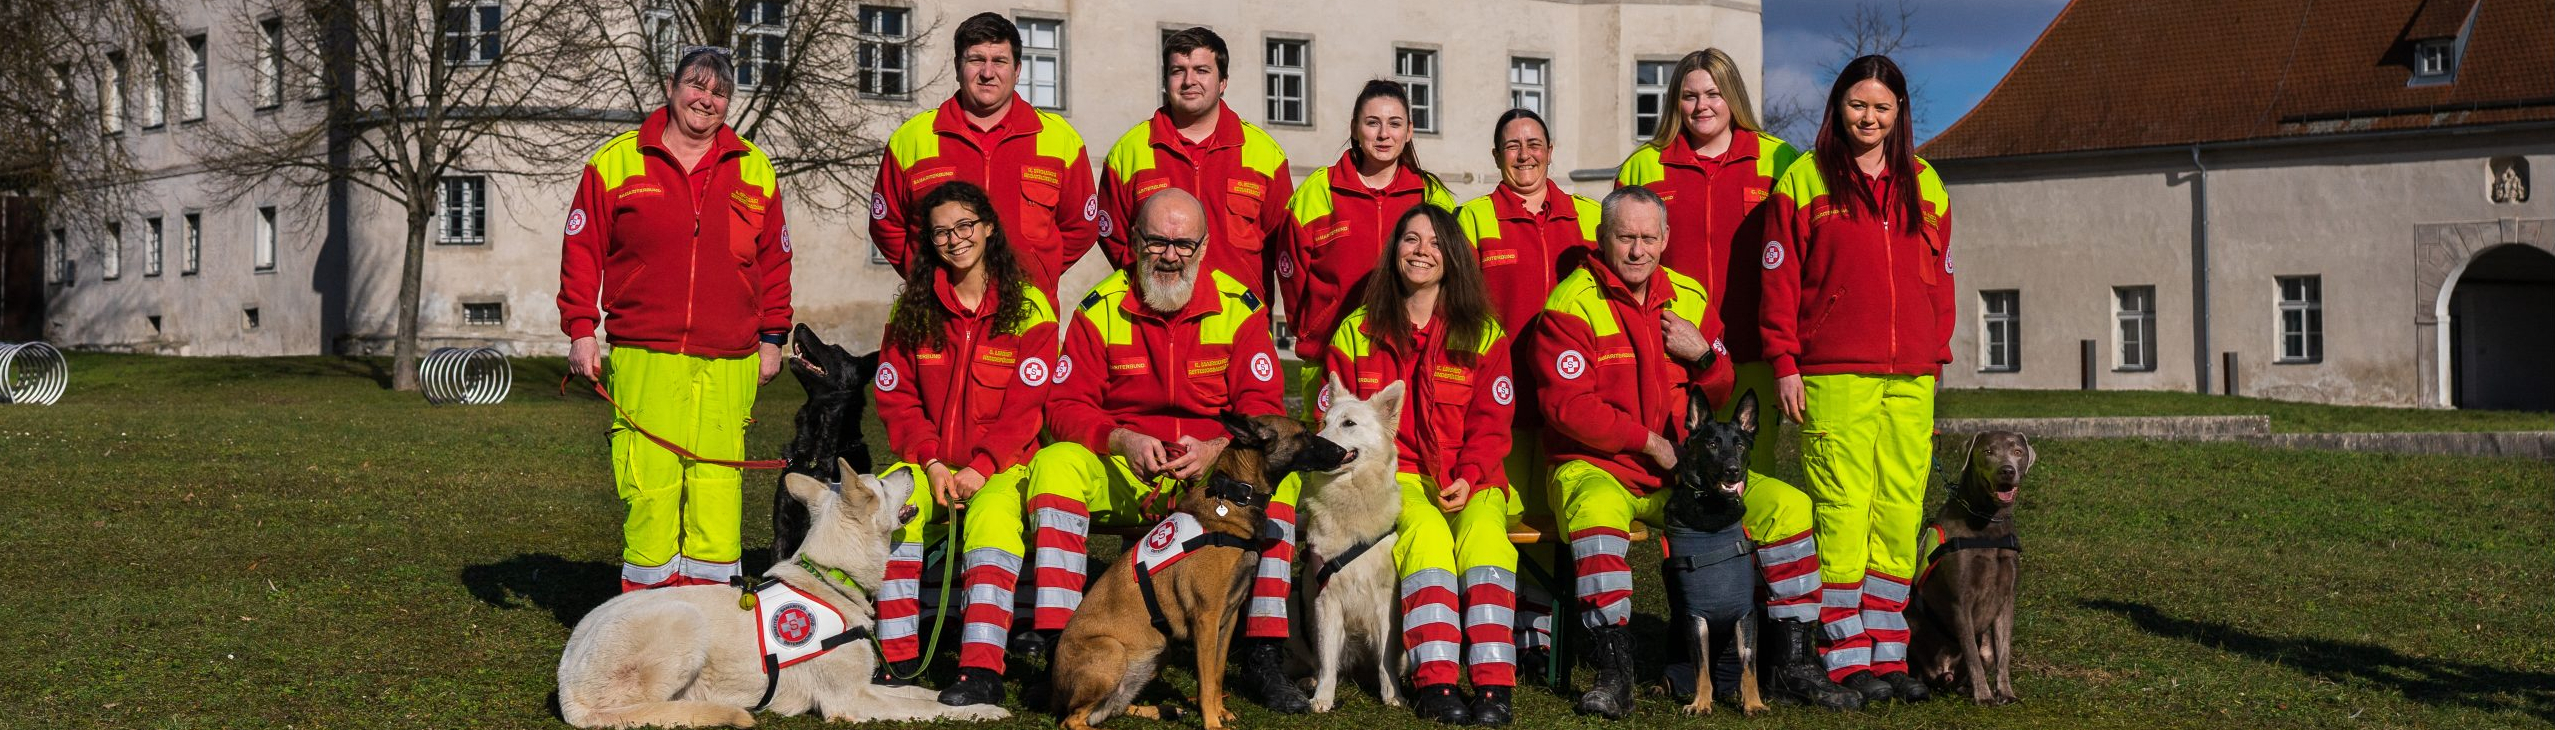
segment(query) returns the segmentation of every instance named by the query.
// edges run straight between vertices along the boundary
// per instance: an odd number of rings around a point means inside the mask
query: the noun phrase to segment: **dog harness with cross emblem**
[[[777,689],[780,670],[821,656],[845,644],[873,638],[868,627],[852,628],[841,611],[826,601],[778,579],[768,578],[750,587],[737,583],[746,592],[739,600],[740,607],[748,609],[757,625],[758,651],[767,684],[762,697],[749,711],[759,711],[768,706]],[[801,564],[814,574],[820,570],[813,562],[802,559]]]
[[[1214,546],[1253,551],[1258,548],[1251,540],[1219,532],[1207,532],[1194,516],[1184,512],[1174,512],[1149,532],[1137,547],[1133,574],[1153,623],[1158,630],[1169,633],[1170,621],[1161,608],[1152,577],[1202,548]],[[1207,496],[1249,507],[1265,507],[1267,498],[1247,483],[1220,475],[1209,478]]]

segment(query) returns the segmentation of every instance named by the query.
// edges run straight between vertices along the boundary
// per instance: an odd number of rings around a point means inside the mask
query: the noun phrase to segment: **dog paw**
[[[1769,706],[1762,702],[1744,705],[1741,710],[1744,717],[1756,717],[1771,710]]]
[[[1334,709],[1336,703],[1333,698],[1317,697],[1311,701],[1312,712],[1319,714],[1328,713]]]
[[[962,719],[985,721],[1007,719],[1012,715],[1009,711],[1001,707],[992,705],[978,705],[964,708],[957,714]]]
[[[1711,715],[1714,709],[1711,702],[1707,700],[1699,700],[1699,701],[1682,706],[1681,711],[1687,715]]]

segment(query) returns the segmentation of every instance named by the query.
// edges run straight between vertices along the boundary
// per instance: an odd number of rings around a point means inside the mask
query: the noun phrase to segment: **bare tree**
[[[1909,39],[1917,17],[1917,9],[1905,0],[1892,0],[1887,6],[1877,0],[1859,0],[1851,12],[1838,18],[1837,25],[1827,37],[1832,49],[1819,66],[1823,78],[1832,79],[1841,73],[1846,63],[1864,55],[1893,55],[1924,46]],[[1769,95],[1762,116],[1766,128],[1778,136],[1805,146],[1822,122],[1824,97],[1804,98],[1798,95]],[[1911,78],[1911,96],[1918,93]]]
[[[571,134],[613,115],[594,107],[610,79],[607,67],[585,61],[613,55],[612,36],[582,2],[557,0],[320,0],[321,4],[268,6],[261,0],[246,0],[233,27],[251,28],[250,36],[224,46],[240,50],[239,67],[258,69],[260,113],[206,126],[187,140],[222,189],[234,197],[273,183],[303,196],[321,195],[338,183],[368,192],[404,211],[405,242],[398,281],[393,388],[414,391],[425,251],[444,178],[478,155],[502,155],[511,160],[554,160],[569,157]],[[326,100],[324,110],[284,104],[295,93]]]
[[[0,121],[13,131],[0,141],[0,192],[35,199],[51,226],[78,232],[71,240],[91,242],[78,250],[61,252],[67,258],[100,251],[98,231],[131,208],[132,195],[143,176],[125,143],[124,125],[136,79],[151,79],[149,64],[166,58],[148,51],[171,40],[169,18],[153,0],[82,2],[71,0],[22,0],[10,4],[9,22],[0,23]],[[170,78],[164,67],[158,78]],[[129,92],[118,98],[119,86]]]

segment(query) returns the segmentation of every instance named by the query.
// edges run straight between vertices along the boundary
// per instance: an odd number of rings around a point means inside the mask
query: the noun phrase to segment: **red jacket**
[[[960,305],[944,270],[933,282],[939,305],[951,314],[945,324],[947,347],[910,350],[889,343],[882,347],[874,383],[878,416],[887,429],[890,448],[898,459],[915,464],[941,459],[955,470],[973,468],[986,477],[1027,462],[1035,451],[1053,368],[1049,364],[1057,345],[1057,325],[1048,295],[1033,287],[1023,289],[1031,313],[1009,331],[996,331],[994,299],[990,292],[973,310]]]
[[[1955,314],[1950,210],[1939,177],[1923,159],[1916,160],[1923,220],[1917,225],[1868,213],[1851,214],[1829,193],[1813,157],[1806,156],[1789,168],[1775,188],[1761,259],[1764,287],[1761,323],[1766,355],[1777,375],[1850,373],[1932,376],[1951,361],[1950,340]],[[1892,179],[1864,177],[1858,170],[1853,174],[1883,201],[1891,200]]]
[[[1269,261],[1276,251],[1266,243],[1285,218],[1283,207],[1295,189],[1284,151],[1269,135],[1220,104],[1219,125],[1206,139],[1192,145],[1162,111],[1123,135],[1107,153],[1100,192],[1100,239],[1104,253],[1114,268],[1125,269],[1136,259],[1130,228],[1143,201],[1164,189],[1179,188],[1199,198],[1212,222],[1205,265],[1231,276],[1265,298],[1272,291]]]
[[[1503,462],[1510,449],[1512,419],[1517,390],[1510,371],[1510,341],[1496,321],[1486,323],[1469,366],[1448,352],[1442,319],[1416,330],[1408,347],[1373,337],[1366,330],[1367,310],[1361,307],[1347,316],[1336,330],[1323,367],[1358,397],[1365,398],[1396,382],[1408,383],[1396,440],[1399,472],[1426,476],[1443,485],[1466,479],[1474,492],[1508,485]],[[1325,383],[1316,398],[1315,421],[1320,421],[1333,396]]]
[[[1727,353],[1718,353],[1709,366],[1700,368],[1673,359],[1666,351],[1661,315],[1668,312],[1700,328],[1708,315],[1708,295],[1695,280],[1663,267],[1653,274],[1643,298],[1637,299],[1608,268],[1594,259],[1560,283],[1532,331],[1530,350],[1544,423],[1545,446],[1554,462],[1581,460],[1608,471],[1635,495],[1644,495],[1662,485],[1664,476],[1641,451],[1652,432],[1674,441],[1682,440],[1688,400],[1681,388],[1690,384],[1703,387],[1710,402],[1718,403],[1729,395],[1734,373]]]
[[[1289,201],[1287,218],[1272,239],[1281,247],[1276,265],[1289,323],[1296,339],[1295,350],[1305,362],[1319,362],[1339,318],[1363,298],[1363,280],[1375,266],[1393,226],[1408,209],[1424,202],[1451,211],[1456,207],[1451,194],[1436,180],[1396,166],[1394,178],[1384,190],[1369,189],[1357,176],[1353,150],[1335,164],[1315,171]]]
[[[1772,135],[1742,130],[1733,135],[1732,143],[1719,157],[1700,157],[1680,135],[1666,150],[1643,145],[1620,166],[1615,186],[1641,185],[1660,195],[1667,203],[1670,240],[1662,264],[1697,278],[1713,294],[1712,308],[1719,314],[1704,334],[1721,338],[1738,363],[1764,360],[1758,326],[1761,303],[1758,254],[1764,239],[1765,205],[1776,179],[1801,153]]]
[[[1185,435],[1203,441],[1228,435],[1216,416],[1227,409],[1251,416],[1282,413],[1282,371],[1269,336],[1266,312],[1257,297],[1232,277],[1204,271],[1188,306],[1175,314],[1163,315],[1143,305],[1121,270],[1098,283],[1080,303],[1052,378],[1055,387],[1047,408],[1049,431],[1058,440],[1076,442],[1098,453],[1109,454],[1108,435],[1120,426],[1170,443]]]
[[[1541,312],[1555,284],[1593,255],[1601,210],[1597,202],[1565,192],[1547,181],[1546,206],[1540,214],[1527,211],[1522,197],[1501,186],[1490,194],[1468,202],[1458,209],[1459,224],[1476,247],[1487,287],[1501,325],[1512,332],[1523,332],[1535,314]]]
[[[611,344],[706,357],[735,357],[757,352],[761,333],[786,333],[791,327],[791,249],[782,203],[771,162],[759,149],[722,126],[697,175],[689,175],[660,141],[669,117],[661,107],[635,131],[622,133],[603,145],[586,164],[565,223],[558,303],[562,331],[572,339],[592,336],[603,321]]]
[[[1038,286],[1054,295],[1058,276],[1091,249],[1098,235],[1099,204],[1083,141],[1060,116],[1039,111],[1015,95],[1007,112],[994,129],[979,133],[967,121],[955,98],[908,120],[890,136],[872,201],[870,233],[882,256],[903,275],[918,234],[908,230],[908,210],[935,186],[960,179],[984,188],[997,207],[1007,238]]]

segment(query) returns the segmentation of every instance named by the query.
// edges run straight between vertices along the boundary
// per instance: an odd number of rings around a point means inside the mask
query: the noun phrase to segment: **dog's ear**
[[[1758,397],[1753,389],[1743,394],[1737,402],[1734,414],[1736,425],[1753,439],[1758,430]]]
[[[846,367],[847,371],[844,376],[846,387],[856,388],[868,385],[876,371],[880,353],[874,351],[866,354],[848,356],[845,361],[849,363]]]
[[[1338,372],[1328,372],[1325,385],[1330,393],[1335,404],[1350,398],[1352,393],[1341,379]],[[1318,399],[1320,392],[1305,395]]]
[[[1219,413],[1217,418],[1233,439],[1231,445],[1252,449],[1263,449],[1266,445],[1269,435],[1259,425],[1243,414],[1232,410],[1226,410]]]
[[[1683,388],[1686,392],[1688,404],[1685,420],[1685,429],[1688,434],[1699,432],[1710,419],[1713,409],[1703,388],[1688,385]]]
[[[1406,381],[1396,381],[1376,393],[1366,401],[1377,413],[1382,422],[1378,426],[1389,432],[1397,431],[1407,392]]]
[[[826,484],[808,474],[797,472],[790,472],[784,476],[784,488],[791,497],[811,510],[816,509],[823,495],[830,491]]]

